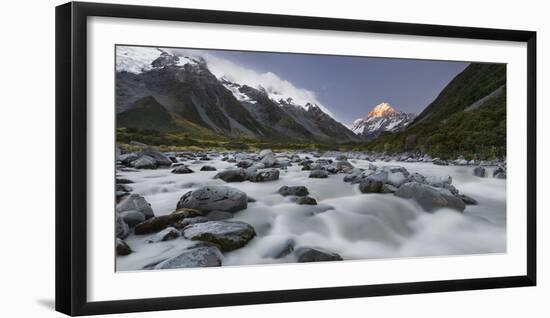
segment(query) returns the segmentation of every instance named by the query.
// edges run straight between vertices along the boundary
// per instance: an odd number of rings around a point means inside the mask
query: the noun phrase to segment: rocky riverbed
[[[297,152],[275,153],[267,149],[260,152],[200,152],[160,153],[145,145],[142,151],[135,153],[117,153],[116,210],[116,238],[117,270],[167,269],[193,267],[324,261],[496,253],[506,252],[506,161],[444,160],[414,154],[388,156],[380,154],[325,152]]]

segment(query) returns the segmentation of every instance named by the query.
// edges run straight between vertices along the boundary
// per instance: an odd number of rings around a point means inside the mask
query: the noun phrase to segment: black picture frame
[[[210,307],[377,296],[441,292],[526,286],[536,286],[536,32],[511,30],[340,19],[315,17],[262,14],[161,7],[72,2],[56,7],[56,219],[56,310],[69,315],[84,315]],[[91,16],[196,22],[324,30],[331,30],[387,34],[509,41],[527,43],[527,190],[527,274],[522,276],[450,280],[343,287],[285,290],[208,295],[91,302],[87,302],[87,226],[86,222],[87,164],[87,105],[87,70],[87,18]]]

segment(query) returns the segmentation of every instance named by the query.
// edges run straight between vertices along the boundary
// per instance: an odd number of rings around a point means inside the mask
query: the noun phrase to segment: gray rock
[[[213,166],[207,165],[203,165],[205,166],[201,167],[200,171],[216,171],[217,169]]]
[[[201,212],[197,210],[184,208],[181,208],[169,214],[151,218],[147,220],[136,225],[134,230],[136,235],[155,233],[160,231],[171,225],[175,225],[183,219],[192,217],[201,216]]]
[[[387,178],[387,183],[396,187],[400,187],[403,184],[408,181],[408,178],[403,172],[399,171],[397,172],[392,172],[388,173]]]
[[[446,186],[444,185],[448,185],[452,184],[452,177],[450,176],[442,176],[444,177],[438,176],[429,176],[425,178],[425,182],[430,185],[434,187],[438,187],[441,188]]]
[[[137,169],[155,169],[159,166],[158,165],[155,159],[149,156],[145,155],[142,156],[141,156],[136,160],[131,162],[131,166],[132,166]]]
[[[115,189],[115,191],[125,192],[128,193],[133,191],[132,187],[129,186],[125,184],[116,184]]]
[[[130,195],[121,201],[116,207],[117,212],[132,211],[137,211],[143,214],[146,220],[154,216],[154,213],[152,209],[150,204],[146,201],[144,197],[134,193]]]
[[[432,212],[440,208],[449,208],[461,211],[465,210],[465,205],[462,200],[454,195],[448,190],[443,188],[439,188],[415,182],[409,182],[402,185],[394,194],[399,197],[409,199],[414,199],[425,211]]]
[[[129,210],[131,211],[125,211],[120,213],[120,215],[126,223],[131,228],[133,228],[138,224],[145,221],[146,219],[143,213],[133,210]]]
[[[237,163],[237,167],[243,168],[247,168],[251,167],[254,163],[254,161],[250,160],[243,160]]]
[[[205,267],[212,267],[221,266],[223,257],[219,249],[213,246],[202,246],[198,247],[185,250],[182,254],[164,261],[155,266],[155,269],[171,269],[182,268]]]
[[[446,161],[438,159],[434,159],[432,163],[435,165],[447,166],[449,164]]]
[[[146,147],[142,150],[141,154],[149,157],[154,159],[158,167],[159,166],[169,167],[171,166],[173,162],[166,156],[161,153],[156,151],[151,147]]]
[[[260,170],[253,172],[248,175],[248,179],[252,182],[258,182],[271,181],[278,180],[279,178],[279,170],[274,168],[272,169]]]
[[[481,177],[486,177],[486,169],[484,167],[478,166],[479,167],[475,167],[473,171],[474,176]]]
[[[183,229],[188,226],[192,224],[198,223],[202,223],[210,221],[210,219],[206,217],[202,216],[196,216],[198,217],[185,218],[175,223],[174,226],[175,227],[179,229]]]
[[[213,243],[219,246],[222,251],[231,251],[245,246],[256,234],[254,228],[250,225],[246,223],[238,221],[208,221],[210,222],[199,223],[190,225],[183,230],[183,234],[186,239],[197,240]]]
[[[394,193],[396,192],[398,188],[390,184],[383,184],[380,190],[380,193]]]
[[[493,177],[503,179],[507,178],[506,177],[506,170],[502,167],[499,166],[493,170]]]
[[[478,201],[471,197],[463,194],[459,194],[461,195],[456,195],[467,205],[477,205],[478,203]]]
[[[188,167],[184,165],[180,165],[173,169],[172,169],[171,173],[178,174],[184,174],[193,173],[194,171]]]
[[[298,204],[301,205],[317,205],[317,201],[313,198],[308,196],[304,196],[300,197],[297,197],[293,198],[293,201]]]
[[[136,160],[140,157],[138,154],[134,153],[129,153],[127,154],[121,154],[119,158],[119,159],[123,164],[128,165],[132,162]]]
[[[418,173],[414,172],[415,173],[410,174],[408,178],[409,181],[413,182],[424,183],[426,178],[422,175]]]
[[[123,240],[119,238],[116,238],[116,244],[115,242],[116,250],[116,254],[119,256],[123,256],[128,255],[132,253],[132,251],[128,244]]]
[[[121,216],[117,214],[115,220],[115,234],[117,238],[123,239],[127,237],[130,233],[130,232],[129,226],[125,222]]]
[[[277,192],[283,196],[287,196],[291,195],[296,196],[307,196],[309,193],[308,189],[304,186],[282,186]]]
[[[306,247],[301,247],[296,250],[295,253],[298,262],[309,262],[332,261],[341,261],[343,260],[341,256],[337,254],[320,248]]]
[[[378,171],[376,172],[371,174],[366,177],[366,179],[373,181],[377,181],[383,183],[387,183],[388,181],[388,172],[386,171]]]
[[[154,235],[153,237],[148,240],[147,239],[147,243],[156,243],[158,242],[172,240],[178,238],[180,235],[180,233],[176,228],[172,227],[168,227]]]
[[[309,178],[328,178],[328,172],[323,170],[314,170],[309,174]]]
[[[274,153],[269,153],[271,154],[267,154],[261,159],[260,163],[264,164],[265,167],[272,167],[277,164],[277,160],[273,154]]]
[[[496,174],[493,176],[498,179],[506,179],[506,172],[500,172]]]
[[[351,171],[350,171],[348,175],[344,176],[343,181],[346,182],[353,182],[360,178],[364,170],[356,168]]]
[[[338,172],[342,172],[346,173],[351,172],[354,168],[354,166],[348,161],[346,160],[336,161],[336,165],[335,167]]]
[[[241,182],[246,180],[247,178],[247,174],[245,170],[243,169],[227,169],[217,173],[214,177],[216,179],[220,179],[226,182]]]
[[[246,193],[243,192],[237,189],[225,186],[205,186],[196,190],[190,191],[183,195],[177,204],[177,208],[187,208],[196,209],[207,212],[217,210],[231,212],[236,212],[247,208],[247,204],[248,202]]]
[[[382,189],[383,183],[380,181],[367,178],[367,179],[362,180],[359,184],[359,190],[363,193],[380,193]]]
[[[259,156],[261,158],[263,158],[268,155],[274,155],[271,149],[264,149],[260,151]]]

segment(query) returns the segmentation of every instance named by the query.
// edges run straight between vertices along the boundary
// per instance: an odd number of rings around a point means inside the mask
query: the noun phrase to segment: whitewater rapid
[[[216,158],[210,161],[187,165],[196,172],[189,174],[171,174],[170,169],[142,170],[131,172],[118,172],[118,176],[132,180],[133,193],[141,194],[151,205],[156,216],[168,214],[175,210],[179,198],[187,192],[208,185],[224,185],[239,189],[255,200],[248,208],[235,214],[233,220],[241,220],[255,227],[257,236],[244,247],[224,254],[223,266],[295,262],[291,255],[278,259],[270,257],[275,251],[284,247],[288,241],[293,240],[296,246],[317,246],[339,254],[346,260],[498,253],[506,253],[506,179],[482,178],[473,176],[473,166],[438,166],[430,163],[374,162],[377,166],[395,165],[404,166],[410,173],[417,172],[425,176],[451,176],[455,188],[478,201],[478,205],[468,205],[463,213],[448,209],[441,209],[433,213],[424,212],[414,201],[399,198],[391,194],[361,194],[357,185],[343,182],[344,174],[329,175],[329,179],[318,179],[308,178],[310,171],[301,171],[301,166],[296,165],[281,170],[279,180],[255,183],[249,181],[229,183],[213,178],[216,173],[235,165]],[[138,270],[180,253],[194,243],[183,238],[151,244],[146,242],[152,235],[131,235],[125,239],[135,253],[117,257],[117,270]],[[306,186],[319,205],[298,205],[289,198],[281,196],[276,190],[285,185],[291,186],[300,185]],[[349,159],[355,167],[367,169],[370,161]],[[204,164],[215,166],[218,171],[199,171]]]

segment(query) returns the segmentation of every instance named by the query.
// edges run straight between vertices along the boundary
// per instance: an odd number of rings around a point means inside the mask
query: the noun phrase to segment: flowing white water
[[[338,253],[346,260],[361,259],[501,253],[506,251],[506,180],[491,178],[480,178],[473,176],[473,167],[461,166],[438,166],[430,163],[376,162],[377,166],[398,165],[427,176],[451,176],[455,187],[463,194],[473,197],[480,203],[474,206],[468,205],[464,213],[443,209],[430,213],[423,211],[414,201],[402,199],[390,194],[361,194],[357,185],[342,182],[344,174],[330,175],[328,179],[308,179],[309,171],[301,171],[301,166],[295,165],[281,172],[279,180],[259,183],[246,182],[228,183],[214,179],[215,171],[199,171],[204,164],[216,166],[218,171],[235,165],[216,159],[211,161],[188,165],[195,173],[188,174],[171,174],[170,169],[154,170],[143,170],[136,172],[118,172],[120,176],[135,181],[130,186],[150,203],[156,215],[168,214],[175,210],[179,198],[188,191],[207,185],[224,185],[240,189],[256,200],[246,209],[235,214],[233,220],[240,220],[252,224],[258,235],[244,247],[224,254],[223,265],[260,264],[294,262],[292,254],[280,259],[272,258],[274,251],[281,250],[289,240],[294,240],[295,247],[316,246]],[[117,257],[117,270],[136,270],[178,254],[193,243],[183,238],[170,241],[150,244],[146,243],[151,235],[132,235],[125,240],[135,252],[127,256]],[[276,192],[283,185],[304,185],[318,202],[316,206],[298,205]],[[352,165],[362,168],[368,168],[369,161],[350,159]]]

